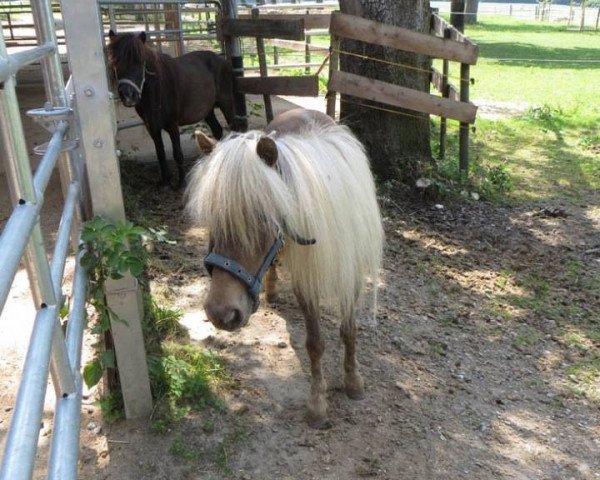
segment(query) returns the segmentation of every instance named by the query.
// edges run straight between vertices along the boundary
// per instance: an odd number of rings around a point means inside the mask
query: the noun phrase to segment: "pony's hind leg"
[[[358,363],[356,359],[356,341],[357,331],[355,319],[356,313],[356,309],[353,307],[348,309],[342,308],[342,321],[340,329],[340,334],[345,347],[344,360],[344,385],[347,396],[352,399],[361,399],[364,395],[364,383],[358,368]]]
[[[183,153],[181,148],[179,127],[175,124],[170,126],[166,129],[170,137],[171,142],[173,151],[173,156],[177,166],[178,172],[178,182],[176,188],[180,188],[184,185],[185,179],[185,175],[183,165],[184,158]]]
[[[206,122],[210,128],[213,135],[217,140],[221,140],[223,133],[223,129],[216,117],[215,113],[213,108],[210,112],[205,119]]]
[[[318,301],[314,299],[307,299],[300,290],[294,289],[295,293],[302,311],[304,315],[307,335],[306,340],[306,347],[311,363],[311,382],[310,395],[307,404],[308,413],[307,420],[311,427],[321,429],[328,428],[332,425],[327,418],[326,383],[323,376],[321,365],[321,360],[324,350],[324,342],[321,335],[319,324],[320,317]]]
[[[269,303],[273,303],[277,302],[278,298],[278,281],[277,264],[276,260],[268,270],[265,276],[265,288],[266,298]]]

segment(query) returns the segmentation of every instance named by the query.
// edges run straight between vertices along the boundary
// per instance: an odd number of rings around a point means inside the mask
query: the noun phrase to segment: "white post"
[[[109,88],[103,50],[102,27],[96,0],[62,0],[62,12],[70,66],[74,88],[76,111],[81,134],[80,147],[86,170],[93,213],[115,223],[125,220],[120,174],[117,160],[115,139],[116,127],[114,108]],[[118,281],[107,282],[106,297],[110,307],[124,322],[113,322],[112,329],[126,414],[126,418],[137,418],[149,415],[152,409],[152,401],[141,324],[143,313],[140,300],[140,292],[135,278],[128,276]]]

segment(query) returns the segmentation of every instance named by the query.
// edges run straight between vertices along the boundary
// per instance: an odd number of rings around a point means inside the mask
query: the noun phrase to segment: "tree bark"
[[[422,164],[431,160],[429,115],[407,110],[396,113],[380,109],[392,110],[385,106],[343,95],[341,101],[340,119],[350,127],[365,146],[371,158],[373,170],[379,181],[394,179],[407,182],[419,176]],[[384,60],[386,63],[345,54],[340,54],[340,68],[344,71],[429,93],[429,71],[432,61],[427,57],[356,41],[342,40],[341,50],[355,53],[366,57]],[[430,13],[429,0],[340,0],[340,8],[342,12],[428,34],[430,30]]]

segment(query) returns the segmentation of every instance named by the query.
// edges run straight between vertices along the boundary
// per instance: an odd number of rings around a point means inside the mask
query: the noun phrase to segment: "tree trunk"
[[[390,107],[343,95],[341,101],[341,118],[364,144],[371,159],[373,170],[379,181],[394,179],[407,182],[414,179],[419,175],[423,162],[431,162],[429,115],[403,109],[400,113],[389,112]],[[432,61],[427,57],[356,41],[342,40],[341,50],[356,53],[360,55],[383,60],[387,63],[341,54],[340,59],[340,70],[422,91],[429,92],[429,71]],[[424,33],[430,33],[430,13],[429,0],[340,0],[340,8],[342,12],[384,23],[399,26]],[[412,66],[407,68],[392,63]]]
[[[450,21],[451,25],[458,29],[459,31],[464,32],[464,20],[465,4],[465,0],[451,0],[451,10]]]
[[[477,16],[479,0],[466,0],[465,13],[465,24],[475,24],[477,21]]]

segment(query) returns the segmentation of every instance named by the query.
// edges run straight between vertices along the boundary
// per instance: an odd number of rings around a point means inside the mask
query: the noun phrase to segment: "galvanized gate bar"
[[[68,122],[61,121],[58,126],[49,143],[46,151],[37,169],[33,179],[34,187],[34,191],[36,196],[36,200],[41,203],[47,186],[61,151],[64,136],[69,126]]]
[[[51,72],[52,64],[58,65],[55,43],[46,41],[42,46],[14,56],[8,56],[2,32],[0,32],[0,56],[4,87],[0,94],[0,126],[6,157],[6,167],[12,199],[16,206],[0,236],[0,305],[3,309],[13,279],[22,255],[26,256],[30,283],[37,312],[14,412],[0,471],[0,479],[13,480],[30,479],[33,471],[49,370],[51,370],[54,386],[59,400],[64,396],[76,396],[76,378],[70,364],[59,318],[61,290],[59,280],[55,282],[48,263],[39,222],[44,192],[61,151],[62,139],[68,127],[68,122],[54,122],[56,130],[34,178],[31,172],[15,90],[14,74],[23,65],[39,59],[48,67],[44,71],[45,81],[52,91],[48,95],[55,106],[64,106],[66,102],[62,77]],[[61,232],[57,247],[66,251],[56,254],[53,262],[53,271],[63,270],[68,244],[63,238],[66,234]],[[78,190],[77,185],[63,217],[64,223],[71,226]],[[44,1],[37,10],[47,16],[48,2]],[[52,24],[45,27],[36,27],[36,31],[54,31],[53,19]],[[39,57],[55,53],[52,58]],[[28,239],[26,248],[22,238]]]
[[[82,381],[80,373],[81,363],[81,354],[83,334],[86,323],[87,273],[80,263],[83,252],[79,253],[77,260],[72,289],[72,304],[68,322],[66,339],[69,358],[76,380],[77,389],[75,393],[65,398],[57,398],[56,409],[49,461],[48,480],[75,480],[77,476],[77,467],[78,461],[81,400],[81,389]],[[72,189],[76,185],[70,185]]]
[[[36,192],[36,186],[32,176],[16,94],[14,77],[10,77],[5,83],[4,88],[0,94],[0,126],[7,156],[6,161],[7,171],[11,176],[10,186],[12,199],[19,202],[19,207],[32,203],[33,209],[14,209],[20,212],[24,211],[33,218],[25,222],[26,232],[8,232],[18,238],[5,240],[6,249],[1,250],[0,256],[7,255],[7,267],[0,274],[0,305],[4,306],[15,272],[18,268],[23,249],[23,233],[27,233],[28,242],[25,247],[28,274],[36,308],[45,305],[49,306],[58,304],[51,278],[38,216],[43,202],[42,192]],[[57,396],[75,391],[75,385],[73,377],[68,367],[68,359],[64,342],[58,342],[53,345],[52,351],[51,370],[54,386]],[[60,149],[60,142],[59,148],[49,149],[43,160],[44,164],[37,184],[44,189],[47,181],[44,177],[48,172],[47,164],[54,165]],[[3,34],[0,33],[0,56],[7,57]],[[54,337],[59,339],[60,325],[57,318],[54,326],[55,330]],[[3,231],[0,241],[2,243],[5,231]],[[62,135],[54,143],[62,140]]]
[[[80,200],[80,186],[78,182],[74,182],[69,187],[67,196],[63,210],[63,214],[60,222],[50,268],[52,281],[57,298],[61,297],[61,282],[64,274],[64,270],[69,250],[70,235],[72,228],[76,210],[77,204]]]
[[[21,480],[30,479],[32,475],[47,383],[51,348],[57,310],[57,306],[50,306],[38,310],[25,363],[23,376],[27,381],[21,382],[4,453],[0,475],[0,480]]]
[[[13,75],[17,73],[22,67],[40,60],[56,50],[55,44],[47,43],[40,46],[31,48],[24,51],[15,53],[3,58],[0,58],[0,83],[4,82]]]

